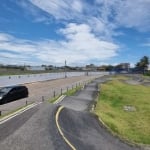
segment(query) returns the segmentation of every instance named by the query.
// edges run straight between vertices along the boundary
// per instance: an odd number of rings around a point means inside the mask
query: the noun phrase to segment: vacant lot
[[[101,85],[101,91],[95,111],[96,113],[105,123],[112,131],[116,133],[120,136],[133,142],[146,144],[150,144],[150,88],[149,86],[137,85],[131,85],[124,82],[124,80],[127,80],[127,77],[118,77],[120,78],[115,77],[113,80]]]

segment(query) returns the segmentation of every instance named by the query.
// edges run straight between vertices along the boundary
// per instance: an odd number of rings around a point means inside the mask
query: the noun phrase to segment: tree
[[[106,66],[105,65],[105,70],[108,71],[112,71],[114,68],[114,66],[110,65]]]
[[[142,71],[143,71],[144,74],[145,72],[148,68],[149,62],[149,57],[145,56],[141,58],[139,62],[137,62],[136,67],[137,68],[138,68]]]

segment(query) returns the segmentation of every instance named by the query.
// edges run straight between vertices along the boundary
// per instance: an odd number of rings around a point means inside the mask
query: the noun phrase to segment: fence
[[[66,74],[63,72],[59,72],[61,73],[50,73],[36,74],[20,75],[4,76],[0,76],[0,87],[13,85],[22,84],[34,82],[43,81],[55,79],[65,78],[65,74],[68,77],[78,76],[82,76],[86,75],[90,76],[97,75],[105,75],[110,73],[106,72],[66,72]]]

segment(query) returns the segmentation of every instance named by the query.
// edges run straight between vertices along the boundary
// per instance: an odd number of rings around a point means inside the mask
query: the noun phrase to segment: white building
[[[150,63],[148,66],[148,70],[150,70]]]
[[[42,66],[30,66],[25,68],[28,70],[35,71],[44,71],[46,68]]]

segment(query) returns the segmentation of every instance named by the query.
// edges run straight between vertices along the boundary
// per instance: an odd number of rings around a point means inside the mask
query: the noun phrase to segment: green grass
[[[139,85],[133,86],[135,85],[129,85],[120,81],[115,78],[113,81],[107,83],[102,85],[101,87],[101,91],[100,96],[98,100],[95,112],[113,132],[117,133],[120,136],[133,142],[138,143],[146,144],[150,144],[150,87]],[[129,112],[124,110],[124,106],[134,106],[136,109],[136,111]]]
[[[54,97],[49,100],[50,103],[54,103],[61,95],[57,95],[59,96]]]
[[[150,69],[148,72],[143,75],[147,76],[150,76]]]
[[[64,93],[64,95],[68,96],[72,96],[76,94],[77,92],[81,90],[82,86],[78,86],[75,88],[71,89]]]
[[[114,79],[121,80],[125,80],[129,78],[128,76],[117,75],[113,75],[112,77],[111,75],[112,79],[116,80]]]
[[[80,91],[83,86],[78,86],[75,88],[71,89],[66,92],[62,93],[62,95],[71,96],[75,95],[78,91]],[[54,103],[61,95],[59,95],[55,97],[50,99],[49,101],[50,103]]]

